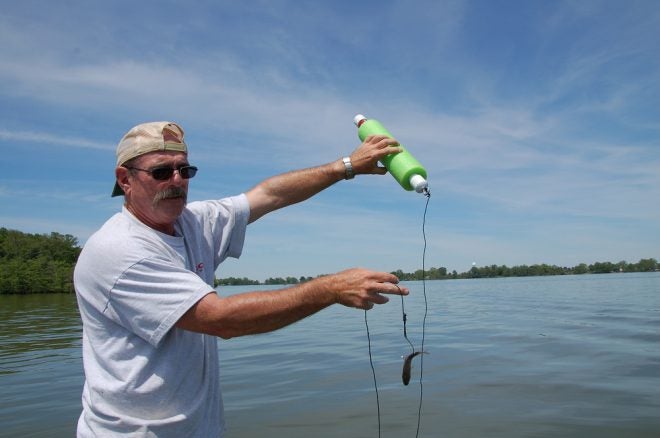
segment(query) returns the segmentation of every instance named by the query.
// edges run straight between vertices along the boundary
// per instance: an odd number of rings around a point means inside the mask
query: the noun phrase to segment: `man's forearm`
[[[285,289],[273,291],[248,292],[222,298],[212,291],[205,296],[186,313],[177,324],[178,328],[205,333],[228,339],[234,337],[269,332],[289,325],[315,313],[337,302],[337,294],[331,286],[328,279],[320,278]]]
[[[273,331],[298,321],[336,303],[346,306],[368,310],[376,304],[385,304],[389,299],[382,294],[408,294],[408,288],[397,286],[398,278],[392,274],[357,268],[319,278],[284,289],[271,291],[250,292],[223,297],[211,291],[188,310],[177,323],[178,328],[227,338]]]
[[[337,160],[331,163],[311,168],[303,169],[289,172],[266,179],[246,193],[251,207],[250,218],[250,223],[272,211],[306,200],[341,180],[345,178],[345,168],[342,160]]]

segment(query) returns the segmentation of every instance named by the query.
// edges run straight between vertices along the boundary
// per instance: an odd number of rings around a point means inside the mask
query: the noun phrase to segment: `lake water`
[[[423,369],[423,399],[419,437],[660,437],[660,273],[433,281],[427,283],[428,308]],[[378,437],[376,394],[370,364],[363,311],[336,306],[278,332],[219,342],[224,400],[231,437]],[[0,296],[0,437],[72,437],[81,407],[80,398],[83,381],[80,344],[81,329],[74,295]],[[415,359],[410,386],[401,384],[402,357],[411,351],[403,336],[400,298],[394,296],[390,303],[367,312],[379,392],[382,437],[415,437],[420,389],[420,357]],[[424,305],[421,282],[410,282],[411,295],[405,298],[409,338],[419,349]],[[219,289],[226,295],[254,288],[231,287]]]

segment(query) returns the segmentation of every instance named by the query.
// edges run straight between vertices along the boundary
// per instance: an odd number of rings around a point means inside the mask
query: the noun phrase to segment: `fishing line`
[[[405,340],[407,341],[411,348],[411,353],[415,353],[415,349],[413,344],[410,340],[407,335],[407,315],[405,312],[405,308],[403,295],[400,295],[402,312],[403,326],[403,331]],[[395,285],[399,290],[400,291],[399,285]]]
[[[407,336],[407,315],[405,311],[404,297],[400,294],[404,337],[410,346],[412,351],[406,360],[407,363],[416,355],[421,355],[419,385],[420,389],[417,422],[416,437],[419,436],[421,421],[421,413],[423,405],[423,358],[424,354],[425,334],[425,329],[428,312],[428,301],[426,291],[426,275],[425,264],[427,245],[427,241],[425,229],[426,217],[431,194],[428,188],[424,188],[424,193],[426,200],[423,216],[422,225],[423,246],[422,257],[422,279],[424,303],[424,313],[422,325],[422,333],[421,350],[416,353],[414,345]],[[364,310],[364,318],[367,336],[369,357],[373,378],[376,397],[378,424],[378,437],[381,438],[381,418],[378,388],[375,368],[373,362],[371,344],[371,340],[368,323],[367,310]],[[404,377],[404,384],[408,384]],[[406,372],[404,363],[404,374]]]
[[[422,326],[422,334],[421,351],[424,352],[425,334],[425,329],[428,312],[428,303],[426,291],[426,283],[425,264],[427,245],[427,241],[425,229],[428,206],[431,195],[430,191],[427,187],[424,191],[424,195],[427,197],[423,215],[422,227],[423,243],[424,241],[422,256],[422,279],[424,302],[424,314]],[[419,435],[421,420],[421,414],[423,402],[423,372],[424,354],[422,354],[420,364],[420,377],[419,382],[420,392],[418,412],[418,417],[416,437]]]
[[[381,438],[381,421],[380,408],[378,388],[376,377],[375,367],[374,367],[371,349],[371,341],[368,323],[367,318],[367,309],[364,312],[364,318],[366,329],[368,344],[369,358],[372,371],[373,378],[376,396],[377,411],[378,425],[378,437]]]

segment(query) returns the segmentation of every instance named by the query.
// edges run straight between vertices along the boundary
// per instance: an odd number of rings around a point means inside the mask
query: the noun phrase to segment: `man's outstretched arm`
[[[367,310],[378,304],[385,304],[388,300],[387,294],[408,295],[408,288],[397,286],[398,278],[390,273],[372,271],[367,269],[355,268],[319,278],[281,290],[248,292],[225,297],[219,296],[215,291],[211,291],[188,310],[175,325],[182,329],[209,334],[227,339],[234,337],[269,332],[281,328],[300,320],[334,304]]]
[[[246,193],[250,207],[250,223],[270,212],[306,200],[346,177],[346,170],[344,162],[340,159],[327,164],[315,167],[293,171],[269,178],[258,184]],[[396,140],[383,136],[370,136],[350,155],[351,163],[355,174],[386,174],[386,169],[378,165],[378,161],[387,155],[400,152]]]

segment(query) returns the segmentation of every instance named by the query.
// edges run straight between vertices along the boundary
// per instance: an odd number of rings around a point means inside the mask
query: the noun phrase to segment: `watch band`
[[[345,179],[351,179],[355,176],[350,157],[347,156],[342,158],[345,168]]]

